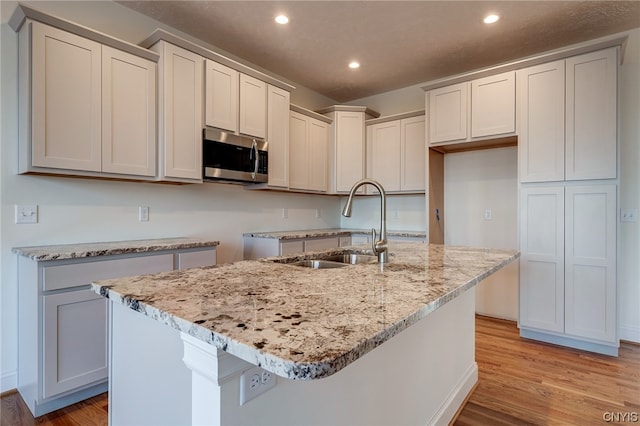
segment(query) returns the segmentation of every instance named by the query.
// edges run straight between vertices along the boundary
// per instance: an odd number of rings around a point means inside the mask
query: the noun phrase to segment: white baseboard
[[[448,425],[454,417],[466,399],[469,394],[473,389],[478,380],[478,368],[477,363],[474,362],[461,379],[457,385],[452,391],[447,399],[438,412],[429,420],[428,425],[443,426]]]
[[[5,372],[4,371],[0,377],[0,394],[17,388],[17,373],[14,369],[14,371]]]
[[[637,343],[640,343],[640,327],[636,326],[629,325],[625,325],[621,324],[619,329],[620,333],[620,339]]]

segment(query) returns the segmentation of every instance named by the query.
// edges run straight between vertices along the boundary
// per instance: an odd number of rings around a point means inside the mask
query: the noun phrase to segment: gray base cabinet
[[[19,318],[18,343],[18,390],[34,416],[39,416],[106,391],[108,378],[108,349],[107,340],[109,324],[107,300],[91,291],[91,282],[98,280],[161,272],[192,267],[212,265],[216,263],[216,247],[201,247],[189,249],[168,250],[133,254],[113,255],[42,261],[23,256],[18,257]]]

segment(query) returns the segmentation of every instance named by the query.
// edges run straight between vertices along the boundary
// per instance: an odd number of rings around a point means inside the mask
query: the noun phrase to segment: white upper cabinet
[[[144,176],[156,176],[156,149],[157,145],[156,128],[156,64],[150,61],[103,45],[102,55],[102,172],[117,173]]]
[[[330,163],[332,167],[330,179],[330,192],[348,193],[354,184],[365,177],[365,125],[364,127],[365,116],[364,112],[354,111],[335,111],[334,114],[332,127],[332,145],[330,151]]]
[[[155,62],[38,22],[28,22],[20,32],[20,125],[25,131],[20,134],[19,171],[117,177],[122,175],[137,176],[149,178],[155,176],[157,136],[156,123],[156,81],[157,67]]]
[[[520,181],[525,182],[600,179],[617,178],[617,48],[610,48],[528,68],[518,71],[518,89]]]
[[[379,119],[384,121],[367,126],[367,176],[380,182],[387,192],[424,192],[426,183],[425,178],[426,151],[425,132],[425,121],[424,110],[420,115],[405,118],[391,119],[387,118]],[[367,188],[367,192],[377,193],[376,189]],[[371,120],[375,122],[379,120]]]
[[[202,182],[202,139],[203,117],[203,67],[204,59],[200,56],[187,50],[164,41],[160,41],[150,48],[160,54],[159,69],[159,101],[158,105],[159,123],[159,179],[165,181],[181,181]]]
[[[401,176],[400,187],[402,191],[413,191],[424,192],[426,187],[426,165],[427,153],[425,129],[425,115],[403,119],[400,121],[401,157]]]
[[[617,178],[617,47],[603,50],[566,59],[566,180]]]
[[[290,116],[290,182],[289,186],[291,189],[327,192],[327,172],[328,166],[327,162],[329,131],[329,124],[292,110]]]
[[[471,138],[477,138],[506,134],[515,132],[515,72],[507,72],[471,81]]]
[[[216,62],[206,59],[206,80],[205,87],[206,93],[205,97],[206,125],[227,130],[234,133],[239,131],[238,122],[239,106],[239,72]]]
[[[267,84],[253,77],[241,73],[240,78],[240,98],[239,105],[240,109],[239,120],[239,132],[246,135],[253,136],[264,139],[266,138],[267,102]]]
[[[444,142],[459,141],[466,140],[468,136],[469,90],[469,83],[465,82],[436,89],[427,92],[427,101],[429,121],[429,143],[434,144]]]
[[[263,139],[267,138],[267,83],[211,60],[206,60],[205,107],[205,121],[206,125],[229,131],[235,133],[239,133]]]
[[[518,87],[519,128],[518,132],[519,168],[520,182],[527,182],[560,181],[564,179],[564,122],[565,100],[563,95],[564,89],[565,61],[561,60],[520,70],[517,75]]]
[[[430,90],[426,95],[427,99],[429,122],[429,143],[433,145],[477,140],[515,134],[515,72],[510,71],[504,73]]]
[[[39,23],[32,23],[31,58],[31,132],[32,140],[24,142],[32,145],[32,157],[30,162],[32,166],[51,168],[101,172],[101,155],[102,149],[101,120],[102,102],[101,91],[102,53],[100,44],[76,35]],[[28,41],[25,34],[21,34],[21,64],[26,67],[20,71],[22,76],[28,75]]]
[[[393,192],[400,191],[401,187],[401,128],[399,120],[370,125],[367,130],[368,137],[367,144],[367,177],[371,178],[378,181],[383,186],[387,192]]]
[[[267,125],[268,157],[268,185],[276,187],[288,187],[289,183],[289,142],[290,138],[289,131],[289,122],[290,92],[268,84],[267,103],[267,117],[268,121]]]

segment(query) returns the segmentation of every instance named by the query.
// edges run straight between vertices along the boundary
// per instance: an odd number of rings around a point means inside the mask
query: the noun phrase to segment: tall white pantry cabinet
[[[617,101],[618,46],[520,70],[517,74],[519,122],[520,240],[520,322],[521,336],[610,355],[618,354],[616,270],[617,224]]]

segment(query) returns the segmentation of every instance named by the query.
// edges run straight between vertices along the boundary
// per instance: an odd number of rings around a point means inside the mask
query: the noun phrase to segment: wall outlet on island
[[[240,377],[240,405],[244,405],[244,404],[270,389],[276,385],[276,377],[274,374],[259,367],[253,367],[243,373]]]

